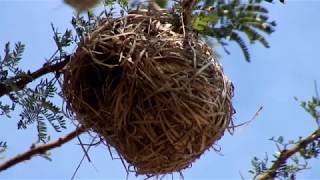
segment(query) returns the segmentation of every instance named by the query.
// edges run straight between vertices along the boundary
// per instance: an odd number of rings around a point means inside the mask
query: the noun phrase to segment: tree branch
[[[197,2],[196,0],[183,0],[182,4],[183,12],[183,14],[182,12],[184,26],[185,26],[187,31],[191,31],[192,23],[192,15],[193,9]]]
[[[39,69],[32,73],[29,73],[20,77],[13,77],[12,79],[14,83],[12,84],[0,82],[0,97],[18,89],[23,89],[27,84],[40,77],[48,73],[52,72],[56,72],[60,70],[69,62],[70,58],[70,56],[67,56],[64,60],[53,65],[45,64]],[[17,79],[19,80],[14,80]]]
[[[277,174],[277,170],[293,155],[298,152],[302,149],[308,146],[309,144],[318,139],[320,139],[320,129],[317,129],[317,130],[307,137],[299,142],[299,143],[290,149],[285,150],[287,149],[281,151],[279,157],[275,160],[270,168],[264,173],[257,178],[260,180],[268,180],[273,179],[275,178]]]
[[[74,131],[67,135],[58,139],[57,140],[50,143],[45,144],[34,147],[27,151],[22,154],[20,154],[9,160],[0,165],[0,172],[5,170],[15,165],[24,161],[29,160],[35,155],[37,155],[44,154],[46,151],[59,147],[64,144],[76,137],[87,130],[84,129],[86,128],[80,127]]]

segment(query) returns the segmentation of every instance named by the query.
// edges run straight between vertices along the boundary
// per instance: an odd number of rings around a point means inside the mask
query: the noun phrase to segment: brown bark
[[[320,129],[317,129],[317,130],[307,137],[299,142],[299,143],[290,149],[284,150],[281,151],[279,157],[274,161],[272,165],[264,174],[260,175],[257,179],[262,180],[266,180],[275,179],[277,175],[277,170],[293,155],[298,152],[302,149],[306,147],[311,143],[316,140],[320,139]]]
[[[192,23],[191,25],[192,21],[192,16],[193,8],[196,4],[197,1],[195,0],[184,0],[182,3],[183,12],[182,16],[183,16],[184,25],[187,31],[190,31],[191,29]]]

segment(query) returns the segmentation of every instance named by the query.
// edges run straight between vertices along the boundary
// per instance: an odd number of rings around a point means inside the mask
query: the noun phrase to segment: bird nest
[[[179,171],[190,166],[193,161],[216,143],[223,135],[225,130],[230,127],[234,111],[231,101],[233,94],[233,87],[231,83],[225,76],[211,49],[194,35],[187,38],[182,34],[174,32],[165,18],[130,14],[125,17],[110,19],[100,24],[79,46],[64,70],[64,84],[63,91],[68,105],[68,109],[73,112],[80,124],[97,133],[124,158],[137,174],[142,174],[154,176]]]

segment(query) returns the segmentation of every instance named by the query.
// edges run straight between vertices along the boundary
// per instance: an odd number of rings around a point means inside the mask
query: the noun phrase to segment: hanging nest
[[[231,126],[234,111],[231,101],[233,94],[233,87],[231,83],[225,76],[211,49],[194,35],[187,40],[184,35],[173,31],[168,18],[129,14],[128,16],[106,20],[81,43],[64,71],[64,87],[63,91],[70,111],[74,113],[79,123],[97,133],[124,158],[137,174],[143,174],[151,176],[175,172],[188,167],[218,140],[223,136],[225,130]]]

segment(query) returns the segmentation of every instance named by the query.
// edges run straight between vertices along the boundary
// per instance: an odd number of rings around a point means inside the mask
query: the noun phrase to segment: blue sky
[[[284,5],[278,3],[268,6],[271,12],[270,16],[278,22],[277,31],[269,37],[271,48],[267,50],[258,44],[250,47],[252,58],[252,63],[246,63],[239,48],[231,43],[230,47],[231,55],[226,55],[220,50],[222,57],[221,62],[227,75],[233,82],[235,86],[235,96],[233,100],[236,109],[235,122],[238,123],[250,120],[260,106],[265,106],[261,113],[250,125],[239,128],[232,137],[228,132],[218,143],[222,148],[221,155],[209,150],[200,159],[195,162],[191,168],[184,171],[184,179],[240,179],[240,173],[247,178],[251,177],[248,171],[251,167],[250,162],[253,156],[264,158],[266,152],[270,155],[276,152],[276,148],[272,142],[267,140],[273,136],[283,135],[288,139],[296,139],[300,136],[305,136],[316,129],[316,125],[308,114],[303,111],[293,97],[296,96],[301,99],[307,99],[314,95],[313,80],[320,80],[319,66],[320,38],[319,34],[320,30],[320,1],[314,0],[293,0]],[[60,1],[50,0],[43,1],[37,0],[0,0],[0,45],[2,50],[7,41],[13,42],[21,41],[27,45],[21,67],[32,71],[42,66],[44,59],[49,57],[55,50],[55,45],[52,38],[51,21],[63,32],[66,28],[71,28],[70,21],[72,14],[72,10]],[[70,179],[83,154],[80,146],[76,145],[77,141],[72,141],[62,147],[51,151],[54,161],[50,162],[40,157],[36,157],[29,161],[24,162],[0,174],[0,179]],[[111,160],[107,148],[100,146],[89,150],[92,163],[84,162],[77,173],[77,179],[125,179],[126,173],[119,160]],[[0,117],[0,140],[8,140],[9,150],[6,154],[6,159],[26,150],[37,138],[36,132],[34,128],[27,130],[16,130],[17,116],[11,119]],[[315,167],[299,175],[299,179],[320,179],[319,161],[313,160],[309,165]],[[69,129],[63,133],[52,133],[52,139],[56,138],[73,129]],[[128,179],[142,179],[131,174]],[[84,141],[88,141],[87,137],[83,136]]]

